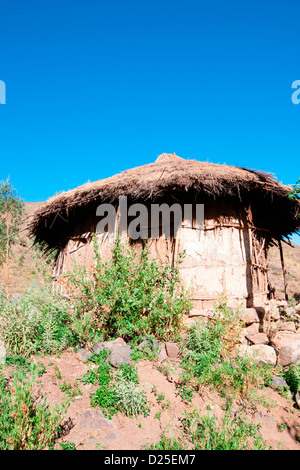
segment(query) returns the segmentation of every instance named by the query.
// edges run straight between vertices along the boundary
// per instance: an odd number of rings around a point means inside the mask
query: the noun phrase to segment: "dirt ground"
[[[113,416],[111,420],[105,418],[99,408],[90,406],[90,393],[97,389],[91,384],[83,384],[80,379],[90,366],[80,361],[74,352],[68,351],[57,357],[40,357],[36,359],[45,366],[45,372],[39,379],[36,392],[44,395],[51,406],[66,400],[67,395],[62,390],[62,383],[71,384],[74,390],[79,387],[82,394],[73,397],[66,415],[64,423],[65,434],[57,444],[57,448],[61,448],[60,444],[70,442],[76,444],[76,450],[139,450],[146,446],[159,441],[165,430],[169,436],[180,437],[181,433],[181,420],[185,412],[197,408],[201,415],[209,413],[220,418],[224,412],[224,401],[219,395],[208,390],[194,397],[192,404],[185,404],[177,393],[176,383],[178,379],[179,362],[168,363],[168,368],[172,371],[168,377],[157,369],[159,362],[139,361],[136,365],[140,380],[140,387],[145,387],[150,409],[150,415],[130,418],[119,413]],[[261,426],[260,432],[263,438],[272,449],[287,450],[300,450],[300,445],[297,438],[300,434],[300,411],[291,398],[287,398],[272,388],[266,388],[258,393],[259,398],[252,408],[248,403],[246,415],[247,422],[252,422]],[[238,411],[242,403],[235,401],[231,411]],[[163,400],[158,400],[158,394],[164,394]]]

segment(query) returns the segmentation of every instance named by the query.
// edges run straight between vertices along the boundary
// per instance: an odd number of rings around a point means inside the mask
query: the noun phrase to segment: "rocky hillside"
[[[10,295],[23,294],[28,287],[29,286],[38,280],[40,281],[43,277],[41,275],[44,270],[49,274],[52,268],[42,261],[39,251],[31,246],[33,245],[32,240],[30,240],[26,231],[20,233],[20,242],[13,248],[14,254],[14,259],[11,268],[8,291]],[[25,210],[26,212],[22,229],[23,230],[35,211],[44,203],[25,203]],[[0,271],[0,283],[5,282],[5,277],[4,273]]]

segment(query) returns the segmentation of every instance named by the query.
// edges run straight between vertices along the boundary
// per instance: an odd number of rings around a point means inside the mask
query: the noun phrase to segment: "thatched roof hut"
[[[183,230],[177,248],[171,244],[174,253],[179,249],[188,247],[188,260],[183,269],[193,271],[198,279],[198,300],[210,300],[214,298],[217,286],[213,281],[213,292],[198,277],[205,276],[210,283],[213,275],[218,277],[218,282],[226,292],[229,287],[229,278],[233,276],[236,284],[241,272],[245,272],[245,286],[241,289],[229,288],[232,297],[246,296],[253,304],[254,292],[266,295],[268,291],[267,270],[267,248],[300,229],[299,211],[299,203],[290,199],[288,195],[291,189],[277,181],[271,175],[249,169],[184,159],[172,154],[163,154],[153,163],[125,171],[109,178],[86,184],[51,198],[34,215],[30,228],[31,234],[36,242],[42,244],[45,250],[58,250],[60,267],[56,274],[61,273],[67,269],[67,253],[77,253],[74,243],[81,245],[86,254],[83,258],[87,260],[87,247],[90,233],[95,232],[96,222],[96,208],[101,203],[111,203],[117,207],[120,196],[127,196],[130,203],[141,202],[146,204],[159,203],[164,201],[184,203],[189,202],[198,202],[205,205],[205,222],[204,226],[205,238],[201,242],[201,251],[192,235],[187,236],[187,230]],[[225,267],[232,266],[232,260],[236,257],[236,267],[240,267],[235,274],[224,274]],[[227,251],[227,256],[216,255],[216,243],[222,253]],[[222,267],[224,273],[216,272],[216,267]],[[211,276],[207,276],[208,270],[212,267]],[[254,281],[254,270],[259,272]],[[206,275],[204,267],[207,266]]]

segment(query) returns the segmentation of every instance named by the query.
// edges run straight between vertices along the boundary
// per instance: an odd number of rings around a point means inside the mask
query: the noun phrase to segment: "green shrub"
[[[112,251],[112,255],[110,261],[102,262],[96,238],[94,236],[95,266],[89,271],[82,267],[76,267],[75,271],[68,276],[68,286],[73,296],[75,304],[74,315],[74,323],[82,341],[86,342],[97,339],[101,335],[105,339],[117,337],[122,337],[129,340],[137,336],[154,335],[157,339],[168,340],[176,336],[181,325],[182,316],[192,307],[187,291],[180,285],[178,267],[163,266],[157,259],[149,259],[149,252],[146,246],[139,256],[132,247],[122,245],[118,237]]]
[[[234,314],[229,308],[228,310],[226,303],[222,303],[221,307],[215,308],[215,315],[206,323],[195,322],[188,331],[186,342],[187,350],[184,352],[181,364],[183,371],[181,375],[181,385],[179,392],[185,401],[191,401],[193,391],[207,385],[217,390],[223,395],[228,395],[232,394],[244,396],[248,395],[254,387],[261,386],[268,377],[269,367],[254,363],[253,359],[240,357],[233,353],[235,347],[238,341],[240,326],[239,313]]]
[[[205,415],[201,417],[197,410],[187,413],[183,421],[184,430],[186,435],[193,445],[193,449],[198,450],[267,450],[267,446],[259,433],[259,427],[251,423],[247,423],[245,418],[238,416],[233,417],[229,406],[220,422],[215,415]]]
[[[147,404],[147,398],[145,392],[137,387],[135,383],[130,381],[125,380],[117,381],[114,387],[114,391],[118,409],[127,416],[134,417],[142,414],[146,415],[149,410]]]
[[[144,446],[142,449],[149,450],[187,450],[187,444],[183,443],[180,439],[176,439],[175,437],[168,437],[165,432],[164,432],[161,437],[160,441],[159,442]]]
[[[52,447],[59,435],[59,429],[62,424],[63,417],[67,409],[68,403],[51,408],[47,405],[45,399],[39,400],[32,393],[36,372],[35,367],[32,366],[29,375],[20,369],[15,372],[12,382],[12,386],[8,385],[8,381],[1,372],[0,375],[0,450],[35,450],[48,448]]]
[[[290,365],[287,369],[284,374],[284,377],[292,393],[295,394],[300,390],[300,365]]]
[[[110,418],[119,411],[127,416],[136,416],[140,414],[146,414],[148,411],[146,393],[137,386],[139,380],[138,373],[135,367],[131,364],[121,365],[116,372],[107,360],[108,352],[104,349],[97,355],[95,355],[89,359],[98,366],[90,370],[83,376],[82,381],[85,383],[92,383],[98,387],[96,391],[91,394],[91,402],[92,406],[99,406],[106,417]]]
[[[25,357],[29,357],[33,353],[41,352],[49,354],[60,351],[68,346],[76,344],[77,337],[71,327],[69,304],[67,300],[58,295],[52,293],[50,287],[47,286],[43,287],[36,285],[27,290],[24,296],[18,297],[11,300],[6,296],[3,290],[0,291],[0,329],[1,337],[10,352],[14,355],[21,355]]]

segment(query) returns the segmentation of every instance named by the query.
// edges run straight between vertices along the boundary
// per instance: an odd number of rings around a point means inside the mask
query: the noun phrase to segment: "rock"
[[[166,342],[165,345],[166,353],[168,357],[172,360],[176,360],[179,356],[180,350],[177,344],[169,342]]]
[[[245,330],[245,334],[246,336],[248,335],[252,335],[258,333],[259,333],[259,325],[258,323],[254,323],[250,325],[243,330]]]
[[[298,336],[294,332],[290,331],[278,331],[271,339],[271,344],[278,350],[284,346],[288,346],[295,340],[299,340]]]
[[[294,322],[292,321],[288,321],[290,322],[284,322],[280,325],[279,330],[282,331],[289,331],[296,332],[296,327]]]
[[[86,362],[92,357],[92,353],[83,348],[82,348],[77,351],[77,355],[78,359],[82,361],[82,362]]]
[[[287,388],[288,386],[287,382],[281,377],[279,376],[274,376],[272,380],[271,387],[274,388]]]
[[[152,340],[146,338],[145,340],[144,338],[138,346],[138,349],[143,349],[145,347],[149,347],[150,349],[157,350],[159,349],[159,345],[158,341],[154,339]]]
[[[258,344],[256,345],[250,346],[250,355],[253,359],[256,362],[262,364],[267,364],[276,365],[277,361],[277,356],[276,352],[274,348],[270,346],[262,344]]]
[[[239,341],[243,344],[248,344],[248,340],[247,337],[251,335],[255,335],[255,334],[259,333],[259,325],[258,323],[254,323],[246,327],[241,329],[240,332],[239,337]]]
[[[158,359],[161,363],[163,360],[167,360],[168,358],[165,346],[165,344],[163,344],[158,355]]]
[[[92,429],[95,431],[107,431],[115,428],[115,426],[112,421],[104,417],[104,416],[100,411],[94,410],[95,409],[91,410],[88,409],[83,413],[81,418],[79,422],[79,427],[82,428],[88,429]]]
[[[257,312],[255,308],[246,308],[245,310],[240,313],[240,317],[246,326],[248,326],[254,323],[259,323],[259,317]]]
[[[110,349],[111,353],[118,353],[122,355],[130,355],[131,353],[131,349],[130,345],[125,343],[124,345],[118,344],[116,344],[112,345]]]
[[[1,364],[5,365],[6,359],[6,349],[5,344],[4,342],[0,340],[0,364]]]
[[[151,345],[151,341],[147,340],[143,340],[138,346],[138,349],[142,349],[147,347],[151,348],[152,344]]]
[[[261,344],[260,344],[250,346],[246,345],[240,345],[236,351],[238,355],[243,357],[247,356],[251,358],[256,362],[262,364],[267,364],[276,365],[277,359],[276,350],[272,347],[267,345]]]
[[[285,366],[293,364],[297,364],[300,363],[300,337],[298,341],[294,341],[291,345],[287,346],[284,346],[279,349],[278,362],[281,366]]]
[[[273,300],[270,300],[268,304],[267,303],[265,308],[266,314],[266,319],[278,321],[280,318],[280,311],[281,303],[279,306],[278,303],[276,300],[272,299]]]
[[[278,331],[275,335],[271,337],[271,343],[273,346],[274,347],[279,350],[282,347],[288,345],[294,340],[295,334],[294,332],[288,331]]]
[[[112,366],[117,367],[122,364],[128,364],[132,362],[130,356],[124,355],[121,354],[116,352],[113,352],[109,355],[108,360]]]
[[[105,341],[96,343],[92,346],[92,350],[93,350],[95,354],[99,354],[101,350],[101,349],[105,349],[109,351],[110,351],[117,345],[126,346],[126,343],[123,338],[117,338],[117,339],[110,341]]]
[[[102,349],[104,349],[103,342],[97,342],[99,343],[95,343],[92,347],[92,349],[95,354],[99,354]]]
[[[291,317],[295,315],[296,314],[296,310],[292,307],[287,307],[283,309],[283,312],[286,316]]]
[[[264,333],[257,333],[255,334],[251,334],[246,336],[247,339],[253,344],[269,344],[269,340],[268,336]]]
[[[110,355],[108,356],[108,360],[113,367],[117,367],[121,364],[128,364],[132,362],[131,355],[131,347],[125,343],[125,346],[120,343],[116,343],[111,346],[110,352],[111,351]]]
[[[283,366],[285,366],[298,363],[300,360],[300,339],[299,335],[294,332],[288,331],[279,331],[271,340],[272,345],[278,350],[278,363]]]
[[[295,310],[298,312],[300,312],[300,303],[295,306]]]
[[[116,338],[116,339],[109,342],[106,342],[111,344],[111,346],[119,345],[124,346],[128,345],[127,344],[123,338],[119,337],[120,338]]]

